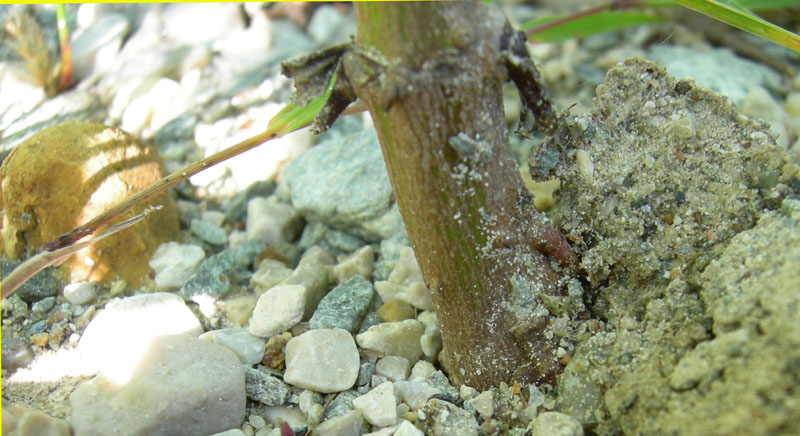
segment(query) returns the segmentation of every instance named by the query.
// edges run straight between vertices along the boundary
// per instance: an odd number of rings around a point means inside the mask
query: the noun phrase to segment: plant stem
[[[440,360],[454,382],[484,389],[504,381],[552,382],[561,368],[554,352],[554,345],[541,334],[548,322],[535,295],[540,294],[559,295],[558,276],[549,259],[534,248],[541,245],[547,220],[535,210],[523,185],[507,140],[502,100],[502,76],[498,30],[505,22],[476,2],[395,2],[375,4],[355,3],[358,33],[356,41],[370,57],[345,57],[344,70],[360,99],[367,104],[377,131],[395,197],[440,322],[444,345]]]

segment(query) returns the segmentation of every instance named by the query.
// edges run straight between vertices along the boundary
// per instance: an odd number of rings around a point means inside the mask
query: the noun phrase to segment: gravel
[[[529,45],[561,110],[576,104],[567,125],[585,134],[586,147],[535,140],[533,177],[556,174],[562,183],[551,215],[583,243],[585,278],[559,303],[572,314],[590,307],[602,319],[552,322],[568,365],[557,386],[500,386],[481,392],[466,386],[454,387],[437,365],[442,335],[422,275],[400,221],[374,130],[359,116],[345,117],[318,139],[303,131],[282,137],[191,178],[174,189],[181,218],[181,239],[161,245],[150,260],[151,280],[136,288],[126,284],[62,283],[56,268],[40,273],[2,303],[4,424],[36,423],[20,434],[279,435],[279,422],[288,421],[296,434],[413,436],[493,434],[507,428],[509,434],[583,435],[584,427],[599,435],[648,433],[757,434],[790,427],[796,383],[789,372],[797,358],[797,310],[790,310],[797,277],[795,246],[799,181],[786,176],[800,159],[800,79],[786,80],[764,65],[698,41],[685,47],[686,35],[646,48],[656,31],[643,28],[636,33],[607,34],[559,44]],[[338,5],[304,6],[308,27],[299,26],[275,7],[247,4],[68,5],[76,86],[52,97],[25,79],[29,75],[9,51],[0,51],[0,157],[38,130],[67,120],[94,121],[120,127],[158,149],[169,172],[263,131],[291,95],[291,83],[277,73],[280,60],[348,39],[355,26],[352,11]],[[707,87],[730,98],[729,117],[748,129],[721,127],[730,137],[747,133],[745,140],[719,139],[704,149],[726,151],[721,178],[695,184],[692,150],[717,123],[705,119],[704,98],[655,100],[652,106],[629,97],[614,104],[620,93],[640,89],[640,82],[615,69],[605,85],[605,72],[632,53],[657,61],[677,78],[693,77],[692,90]],[[665,120],[670,129],[630,148],[641,153],[634,158],[621,152],[628,139],[614,137],[623,127],[639,126],[636,115],[647,114],[645,125]],[[762,409],[754,392],[776,396],[767,422],[735,420]],[[661,159],[684,163],[657,177],[644,170]],[[729,203],[711,211],[703,195],[712,190]],[[512,135],[512,146],[524,162],[531,144]],[[594,96],[607,117],[579,115],[592,109]],[[541,16],[540,11],[518,4],[519,16]],[[35,13],[52,21],[52,9],[37,5]],[[744,116],[767,122],[753,130]],[[4,278],[16,263],[2,259]],[[627,109],[626,124],[609,127]],[[647,89],[660,90],[659,75]],[[657,148],[674,139],[678,148]]]

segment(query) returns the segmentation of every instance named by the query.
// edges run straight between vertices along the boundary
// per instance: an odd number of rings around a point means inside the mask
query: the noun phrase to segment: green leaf
[[[322,108],[330,96],[334,87],[337,74],[334,72],[324,92],[310,101],[305,107],[299,107],[290,102],[277,114],[268,122],[268,130],[274,131],[278,137],[299,129],[309,124]]]
[[[780,9],[800,5],[800,0],[739,0],[738,3],[740,7],[753,11],[757,10]]]
[[[725,2],[716,0],[673,0],[678,4],[740,29],[791,49],[800,53],[800,37],[795,34],[770,23],[760,18],[730,1]]]
[[[603,11],[569,21],[529,35],[530,40],[544,42],[554,42],[561,41],[576,37],[583,37],[594,34],[612,31],[645,23],[664,22],[664,19],[650,15],[634,12],[612,11]],[[563,18],[559,16],[553,16],[531,21],[522,25],[521,30],[527,30]]]

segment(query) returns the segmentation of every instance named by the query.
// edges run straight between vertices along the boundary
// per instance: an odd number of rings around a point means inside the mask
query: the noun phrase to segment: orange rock
[[[160,158],[154,150],[115,127],[75,122],[66,122],[59,125],[42,130],[15,148],[0,167],[0,209],[5,209],[0,234],[3,253],[12,258],[33,255],[46,243],[88,221],[132,194],[163,177]],[[149,273],[148,260],[159,244],[179,237],[178,215],[172,199],[165,193],[146,205],[160,204],[163,208],[135,225],[102,240],[78,252],[63,264],[69,281],[88,280],[106,282],[119,278],[137,287]],[[123,217],[128,218],[142,210],[138,207]]]

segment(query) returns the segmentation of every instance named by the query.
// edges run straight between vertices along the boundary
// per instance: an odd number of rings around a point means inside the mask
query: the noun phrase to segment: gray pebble
[[[2,369],[13,373],[16,369],[27,366],[33,359],[33,355],[28,345],[23,341],[17,338],[11,337],[3,338],[1,343],[2,349]]]
[[[446,375],[442,372],[437,370],[430,374],[425,381],[432,387],[441,391],[438,397],[443,400],[454,403],[459,400],[459,390],[451,385]]]
[[[204,241],[214,245],[224,245],[227,241],[227,234],[224,228],[205,220],[197,219],[191,219],[190,230],[197,236]]]
[[[28,312],[28,304],[19,296],[14,294],[9,297],[2,300],[2,309],[4,313],[4,317],[7,316],[12,319],[15,320],[26,316]],[[10,315],[6,315],[7,312]]]
[[[424,416],[423,425],[425,434],[433,436],[478,436],[478,424],[474,415],[446,401],[439,399],[428,401],[422,410]]]
[[[184,298],[195,300],[203,296],[218,298],[224,295],[230,289],[231,283],[237,278],[236,273],[241,273],[249,268],[256,256],[264,247],[263,243],[255,241],[250,241],[234,248],[226,250],[205,259],[178,293]]]
[[[283,382],[276,378],[257,368],[249,368],[245,374],[245,389],[247,397],[251,400],[256,401],[268,406],[279,406],[286,402],[289,396],[289,389]]]
[[[370,382],[375,371],[375,364],[371,362],[366,361],[361,363],[358,376],[356,383],[356,386],[365,386]]]
[[[46,320],[41,320],[32,324],[28,329],[28,335],[32,335],[46,331],[47,327],[47,325]]]
[[[57,269],[50,267],[36,274],[19,287],[14,293],[27,302],[34,302],[44,298],[57,295],[61,288],[59,281],[56,277]],[[19,262],[3,260],[0,263],[0,275],[5,277],[19,265]]]
[[[344,329],[352,333],[357,329],[361,320],[364,316],[371,303],[374,293],[371,282],[360,276],[356,275],[351,277],[328,293],[320,302],[309,322],[310,328],[315,329],[335,328],[336,327]]]
[[[402,224],[392,198],[392,193],[379,145],[374,130],[365,130],[356,134],[327,141],[305,151],[286,168],[286,179],[291,192],[291,202],[308,221],[318,221],[367,240],[374,241],[402,233]]]
[[[48,311],[54,307],[56,301],[56,297],[47,297],[38,301],[33,304],[31,310],[38,313],[44,313]]]
[[[340,416],[343,416],[353,409],[353,405],[352,403],[354,399],[360,397],[359,393],[353,390],[349,390],[340,393],[329,403],[324,412],[322,419],[323,421]]]

